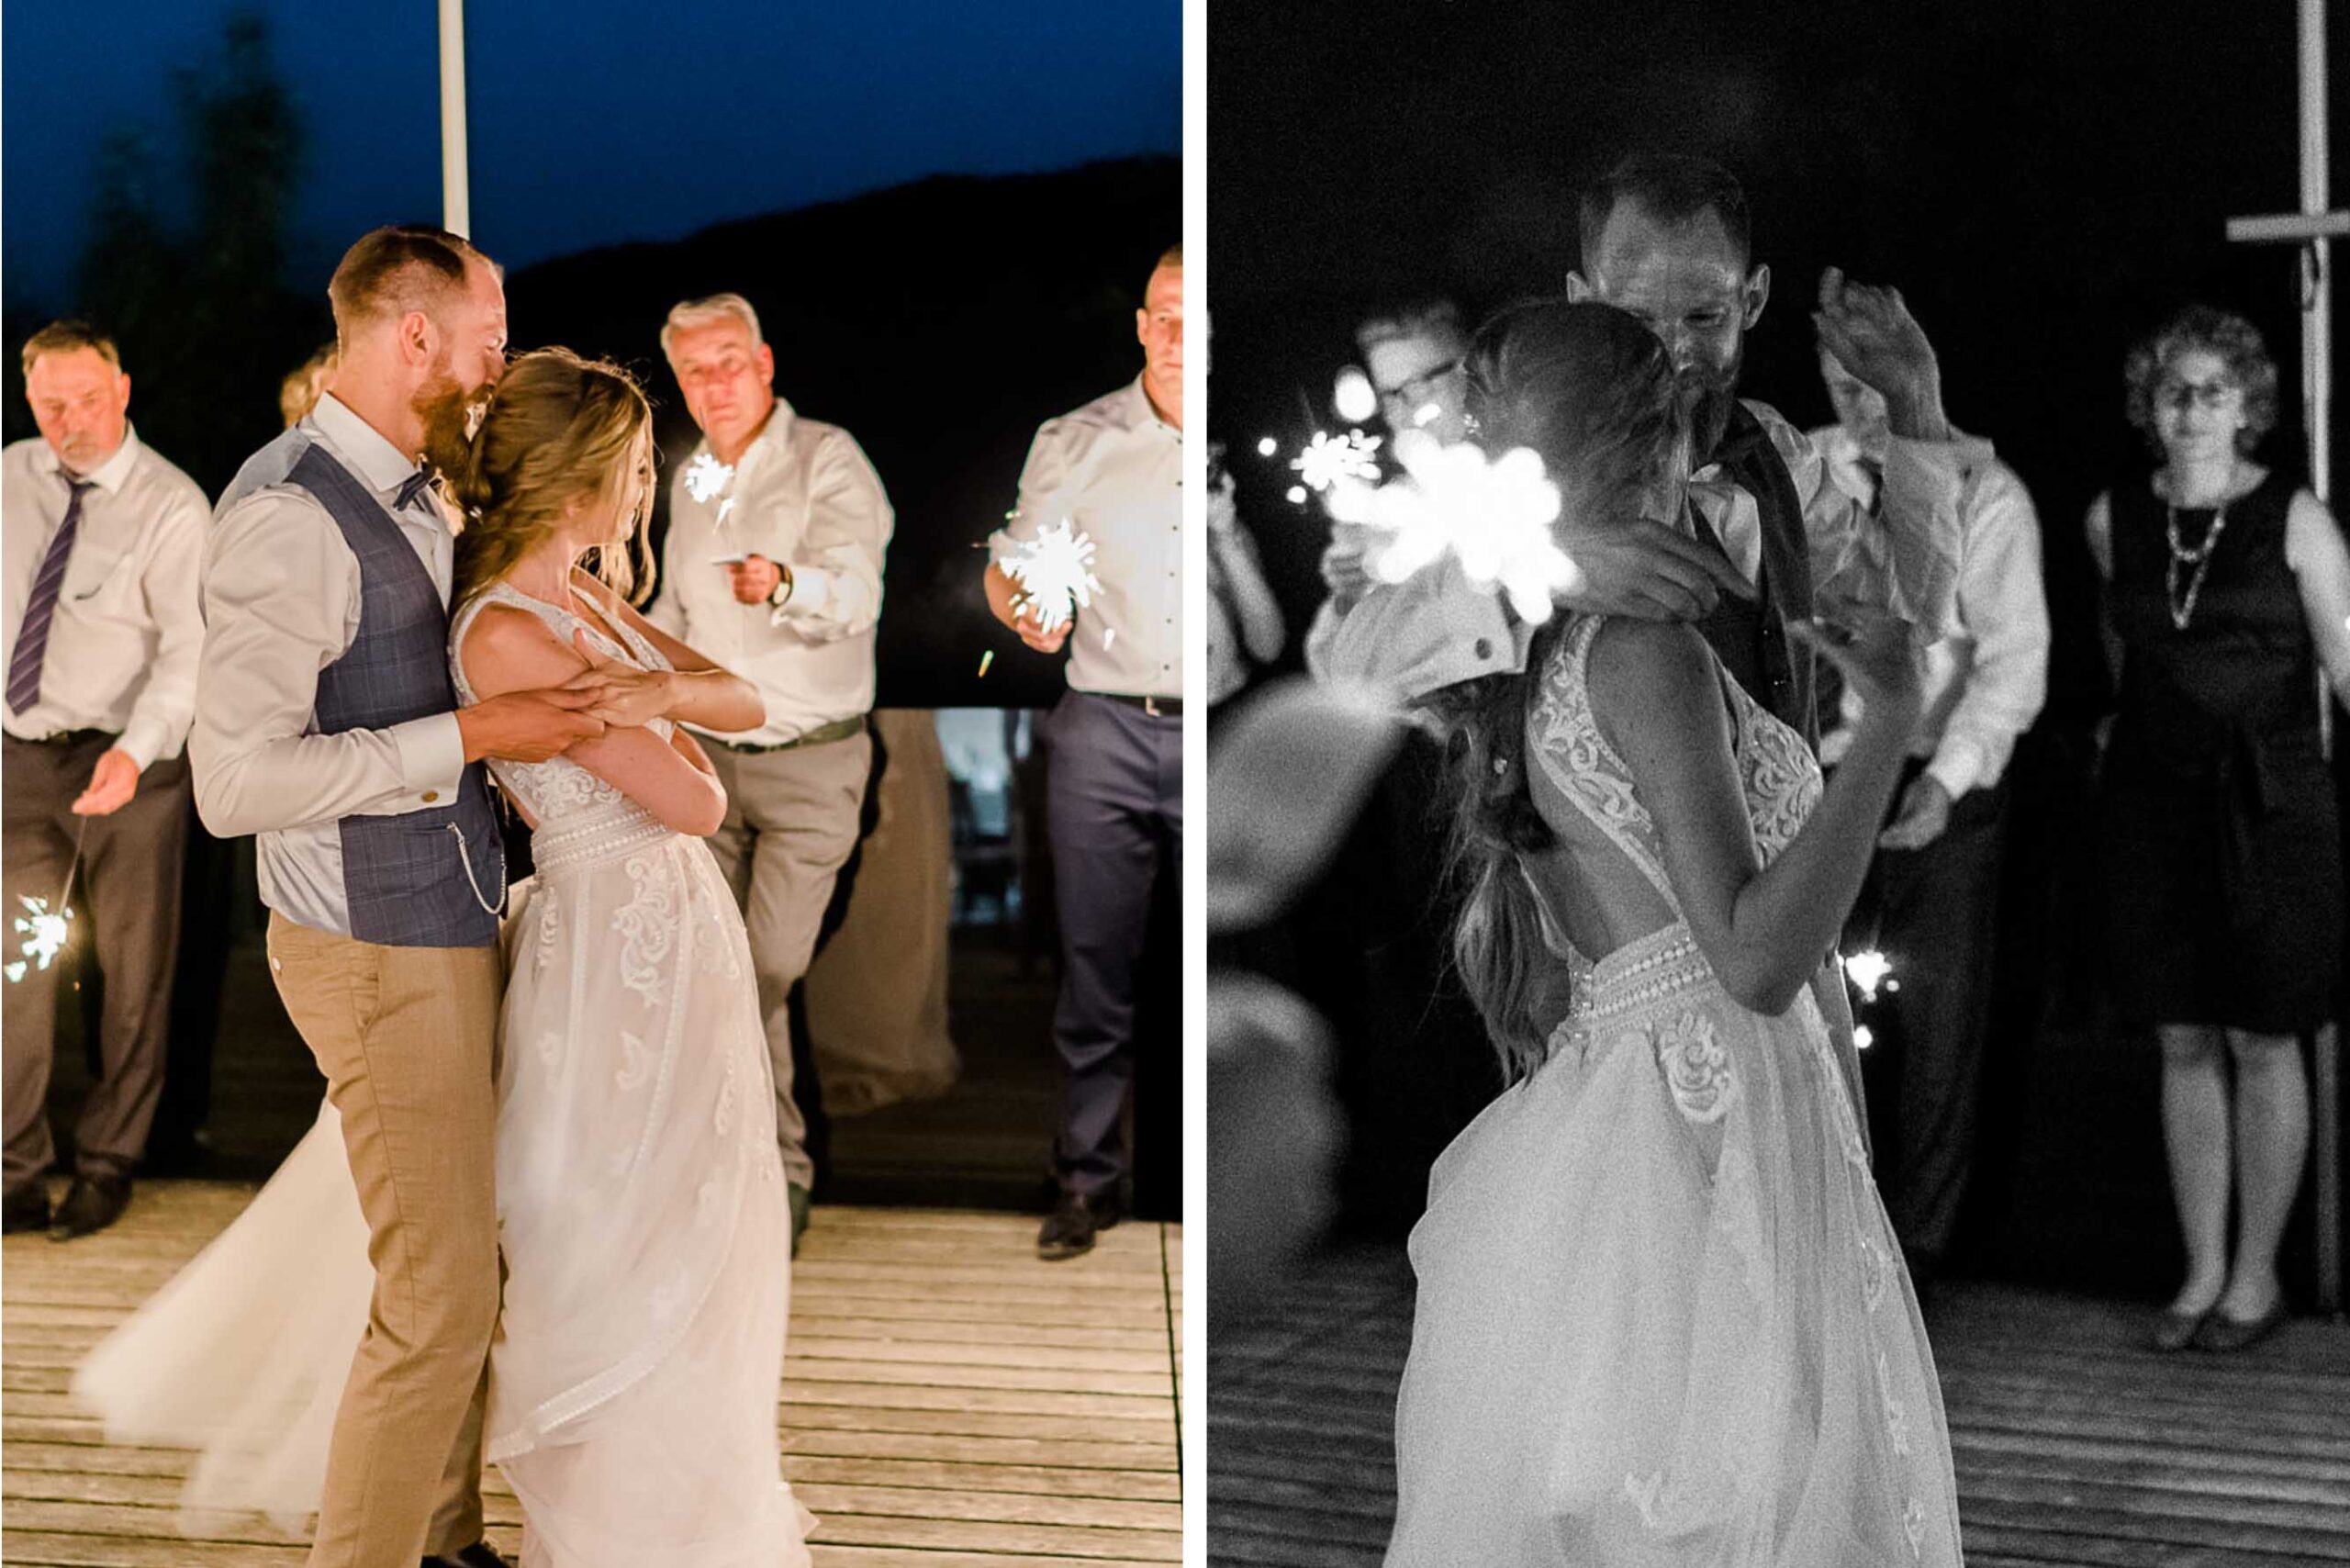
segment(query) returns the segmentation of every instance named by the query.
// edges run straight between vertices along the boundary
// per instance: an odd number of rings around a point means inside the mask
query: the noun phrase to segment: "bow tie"
[[[395,511],[408,509],[428,491],[437,487],[439,481],[437,474],[420,465],[416,472],[404,480],[396,495],[393,507]]]

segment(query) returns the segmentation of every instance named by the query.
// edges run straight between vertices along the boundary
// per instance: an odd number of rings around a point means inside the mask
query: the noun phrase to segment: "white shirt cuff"
[[[163,739],[161,725],[135,719],[123,730],[111,749],[121,751],[131,759],[142,774],[161,752]]]
[[[834,596],[830,573],[819,567],[795,566],[791,568],[793,586],[789,597],[773,611],[772,622],[780,626],[787,619],[821,614]]]
[[[392,725],[387,731],[399,756],[404,788],[410,796],[410,809],[453,803],[464,767],[463,738],[455,712],[449,712]]]
[[[1946,740],[1924,771],[1940,784],[1954,802],[1974,788],[1982,773],[1984,758],[1979,748],[1971,742]]]

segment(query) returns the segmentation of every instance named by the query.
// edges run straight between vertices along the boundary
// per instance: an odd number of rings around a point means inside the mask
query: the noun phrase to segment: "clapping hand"
[[[588,668],[568,679],[560,689],[586,697],[585,712],[607,725],[616,727],[638,727],[666,714],[676,696],[671,672],[643,670],[601,654],[589,641],[586,628],[575,631],[575,648],[588,662]]]
[[[1822,273],[1818,308],[1812,316],[1819,343],[1853,375],[1886,398],[1890,426],[1896,435],[1932,440],[1947,439],[1947,426],[1942,412],[1938,362],[1929,339],[1896,287],[1855,284],[1831,266]]]

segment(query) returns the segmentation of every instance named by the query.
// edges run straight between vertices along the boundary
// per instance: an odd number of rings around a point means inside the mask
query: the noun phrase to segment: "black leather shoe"
[[[1115,1226],[1124,1215],[1115,1193],[1084,1193],[1062,1192],[1055,1208],[1040,1228],[1037,1243],[1038,1257],[1045,1260],[1062,1260],[1081,1255],[1094,1248],[1097,1233]]]
[[[0,1201],[0,1233],[9,1234],[46,1230],[50,1223],[50,1210],[44,1181],[38,1179]]]
[[[485,1540],[453,1553],[431,1556],[421,1559],[420,1568],[512,1568],[512,1564]]]
[[[109,1176],[76,1177],[50,1219],[50,1236],[53,1241],[65,1241],[92,1234],[116,1223],[130,1202],[131,1183],[128,1177]]]
[[[2194,1346],[2203,1350],[2224,1353],[2244,1350],[2269,1336],[2286,1321],[2289,1315],[2282,1294],[2267,1311],[2250,1320],[2238,1319],[2216,1309],[2203,1322],[2194,1338]]]

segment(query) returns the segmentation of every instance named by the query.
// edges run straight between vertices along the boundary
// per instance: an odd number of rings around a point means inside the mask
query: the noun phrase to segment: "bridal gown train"
[[[1414,1334],[1395,1419],[1400,1504],[1388,1563],[1703,1568],[1956,1568],[1961,1559],[1949,1440],[1929,1347],[1823,1019],[1807,991],[1781,1016],[1757,1015],[1729,997],[1678,915],[1654,823],[1591,713],[1584,668],[1600,621],[1568,628],[1528,715],[1528,755],[1546,778],[1544,815],[1599,857],[1578,893],[1669,911],[1669,923],[1590,963],[1550,933],[1573,980],[1573,1001],[1536,1074],[1500,1095],[1440,1157],[1409,1249],[1419,1284]],[[1723,676],[1749,819],[1765,863],[1792,839],[1820,795],[1819,771],[1801,740]]]
[[[788,1312],[789,1216],[776,1137],[766,1049],[743,923],[707,845],[666,828],[616,788],[560,757],[535,766],[492,762],[500,783],[535,819],[536,878],[507,927],[510,975],[501,1020],[496,1180],[506,1282],[492,1360],[486,1446],[525,1507],[524,1568],[618,1568],[654,1561],[687,1568],[799,1568],[809,1522],[782,1478],[776,1419]],[[316,1510],[334,1406],[368,1311],[365,1237],[330,1108],[237,1223],[86,1361],[74,1383],[117,1439],[202,1447],[184,1504],[192,1514],[266,1512],[285,1520]],[[667,667],[655,649],[623,625],[624,647],[599,624],[497,584],[459,613],[453,647],[485,605],[508,604],[541,617],[566,647],[583,627],[607,655],[640,667]]]

